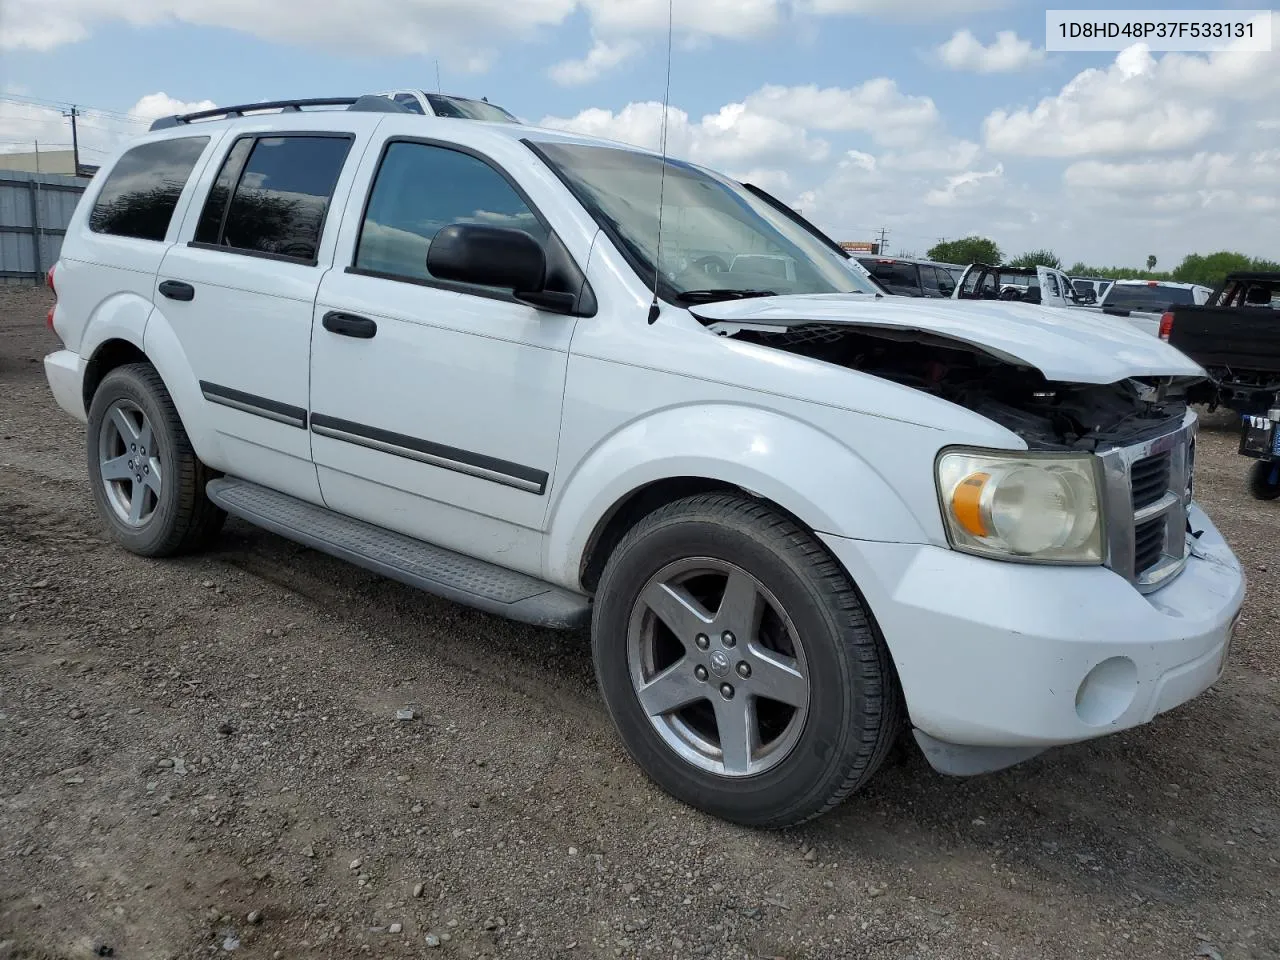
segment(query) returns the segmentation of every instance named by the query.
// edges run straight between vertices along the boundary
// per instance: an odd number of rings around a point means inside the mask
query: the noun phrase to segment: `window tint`
[[[918,296],[922,294],[920,272],[916,264],[884,259],[867,258],[860,261],[882,285],[892,293],[897,295]]]
[[[388,146],[370,195],[355,264],[359,269],[419,280],[432,280],[425,261],[432,237],[443,227],[461,222],[520,229],[545,244],[549,232],[506,179],[492,167],[474,156],[450,149],[400,141]]]
[[[402,93],[395,95],[393,99],[397,102],[405,106],[413,112],[421,115],[426,114],[417,97],[411,94]]]
[[[236,179],[236,147],[229,156],[201,216],[198,240],[232,249],[314,261],[331,197],[350,146],[349,137],[284,136],[245,141],[253,144],[224,215],[219,215],[219,185],[229,189],[231,181]],[[222,220],[222,229],[216,232],[211,228],[215,218]]]
[[[941,296],[941,291],[939,282],[935,268],[928,265],[920,265],[919,270],[922,288],[926,296]]]
[[[940,268],[934,267],[937,275],[937,284],[940,294],[945,297],[950,297],[955,289],[956,281],[952,273],[944,268]]]
[[[195,165],[209,141],[208,136],[159,141],[141,145],[126,152],[108,174],[90,215],[90,228],[95,232],[158,241],[163,241],[181,193]]]
[[[1104,301],[1104,306],[1119,309],[1159,312],[1169,309],[1174,305],[1186,305],[1194,303],[1193,291],[1187,288],[1172,287],[1159,284],[1117,284],[1112,287]]]
[[[219,241],[227,207],[236,184],[254,143],[254,138],[248,137],[236,142],[229,153],[209,194],[196,229],[195,242],[215,244]]]

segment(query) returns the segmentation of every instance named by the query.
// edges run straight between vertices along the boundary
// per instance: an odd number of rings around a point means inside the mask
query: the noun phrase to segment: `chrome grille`
[[[1129,447],[1117,448],[1100,453],[1105,478],[1102,500],[1106,533],[1108,566],[1127,577],[1143,592],[1153,592],[1182,570],[1187,560],[1186,537],[1187,513],[1192,498],[1194,447],[1197,419],[1189,410],[1180,427],[1171,433]]]
[[[1170,452],[1166,451],[1135,462],[1130,471],[1133,509],[1137,511],[1156,503],[1168,492],[1172,457]]]
[[[1168,533],[1167,524],[1163,518],[1157,518],[1135,526],[1135,572],[1140,575],[1154,567],[1159,563],[1163,555]]]

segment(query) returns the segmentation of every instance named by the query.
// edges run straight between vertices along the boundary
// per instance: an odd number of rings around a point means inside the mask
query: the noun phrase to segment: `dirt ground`
[[[44,325],[45,291],[0,287],[0,958],[337,957],[351,956],[833,958],[1280,958],[1280,629],[1276,615],[1280,505],[1250,501],[1230,420],[1210,419],[1201,438],[1199,495],[1246,563],[1252,586],[1241,637],[1225,678],[1206,695],[1141,730],[1053,752],[1008,772],[973,780],[944,779],[909,751],[835,813],[801,829],[769,834],[726,826],[661,795],[622,753],[593,685],[586,638],[514,625],[426,596],[233,521],[213,553],[162,563],[133,557],[106,541],[87,490],[82,427],[55,408],[38,360],[57,344]]]

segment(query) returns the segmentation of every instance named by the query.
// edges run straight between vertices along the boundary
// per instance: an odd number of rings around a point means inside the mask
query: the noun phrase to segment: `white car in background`
[[[490,103],[484,98],[479,100],[412,89],[401,89],[378,94],[400,104],[412,112],[423,115],[506,123],[520,123],[516,117],[501,107]]]

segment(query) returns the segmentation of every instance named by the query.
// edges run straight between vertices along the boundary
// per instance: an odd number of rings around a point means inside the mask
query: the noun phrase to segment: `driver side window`
[[[387,148],[372,187],[354,263],[355,268],[389,278],[438,283],[428,270],[426,260],[430,243],[439,230],[452,224],[481,224],[522,230],[544,245],[550,233],[511,184],[494,167],[475,156],[457,150],[415,142],[392,142]]]

